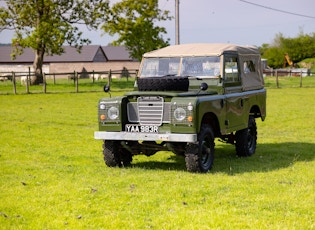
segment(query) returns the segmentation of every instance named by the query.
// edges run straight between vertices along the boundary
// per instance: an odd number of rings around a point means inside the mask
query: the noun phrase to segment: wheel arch
[[[214,134],[215,137],[220,136],[220,125],[217,117],[213,112],[209,112],[205,114],[204,115],[201,122],[199,129],[199,131],[200,131],[202,124],[207,124],[211,126],[213,130]]]

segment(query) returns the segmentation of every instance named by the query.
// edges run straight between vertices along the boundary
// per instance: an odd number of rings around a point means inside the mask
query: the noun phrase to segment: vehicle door
[[[225,125],[226,132],[231,132],[239,129],[239,128],[244,126],[242,116],[244,116],[244,109],[242,96],[241,75],[239,62],[237,53],[233,54],[224,54],[223,73],[223,80],[225,99],[226,114]]]

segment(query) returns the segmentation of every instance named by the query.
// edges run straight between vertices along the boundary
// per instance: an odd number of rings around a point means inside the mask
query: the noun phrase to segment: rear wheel
[[[120,143],[116,141],[104,141],[103,148],[103,152],[105,164],[110,167],[125,167],[130,165],[132,160],[132,154],[128,151],[125,149],[121,148]]]
[[[241,130],[237,131],[235,135],[236,143],[235,142],[236,150],[236,154],[241,157],[245,157],[253,155],[255,153],[257,142],[257,128],[256,124],[255,119],[253,116],[249,116],[248,128]]]
[[[186,148],[185,158],[186,166],[187,170],[191,172],[200,172],[204,173],[209,171],[211,168],[213,164],[214,158],[214,136],[212,128],[208,125],[203,125],[200,132],[198,136],[198,144],[188,144]]]

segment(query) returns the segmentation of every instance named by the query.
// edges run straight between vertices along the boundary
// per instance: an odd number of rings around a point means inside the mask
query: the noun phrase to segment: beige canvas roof
[[[200,44],[183,44],[170,46],[157,50],[146,53],[142,56],[147,57],[169,57],[192,56],[217,56],[221,55],[224,51],[236,51],[240,54],[259,54],[259,52],[257,48],[253,46],[244,46],[232,44],[222,44],[218,43],[208,44],[202,43]]]

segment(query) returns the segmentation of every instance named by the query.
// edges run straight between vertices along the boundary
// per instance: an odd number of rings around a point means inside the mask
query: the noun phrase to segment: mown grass
[[[314,133],[315,121],[315,88],[294,88],[268,89],[267,118],[265,122],[257,121],[259,142],[256,154],[248,158],[236,158],[233,146],[216,142],[215,165],[209,174],[194,174],[186,172],[184,160],[169,152],[161,152],[151,157],[135,156],[131,168],[109,168],[104,165],[101,150],[102,143],[93,139],[93,133],[97,128],[97,100],[109,95],[101,92],[85,93],[62,93],[6,95],[0,95],[0,147],[0,229],[314,229],[315,209],[315,157],[314,153],[315,145]],[[113,95],[122,94],[114,90]]]
[[[293,77],[295,76],[289,77],[283,77],[279,76],[278,79],[278,87],[281,88],[286,88],[290,87],[295,88],[301,87],[306,88],[311,87],[315,87],[315,78],[314,76],[306,77],[302,77],[302,79],[299,77]],[[277,86],[276,77],[270,77],[265,77],[265,87],[270,88],[277,88]]]

